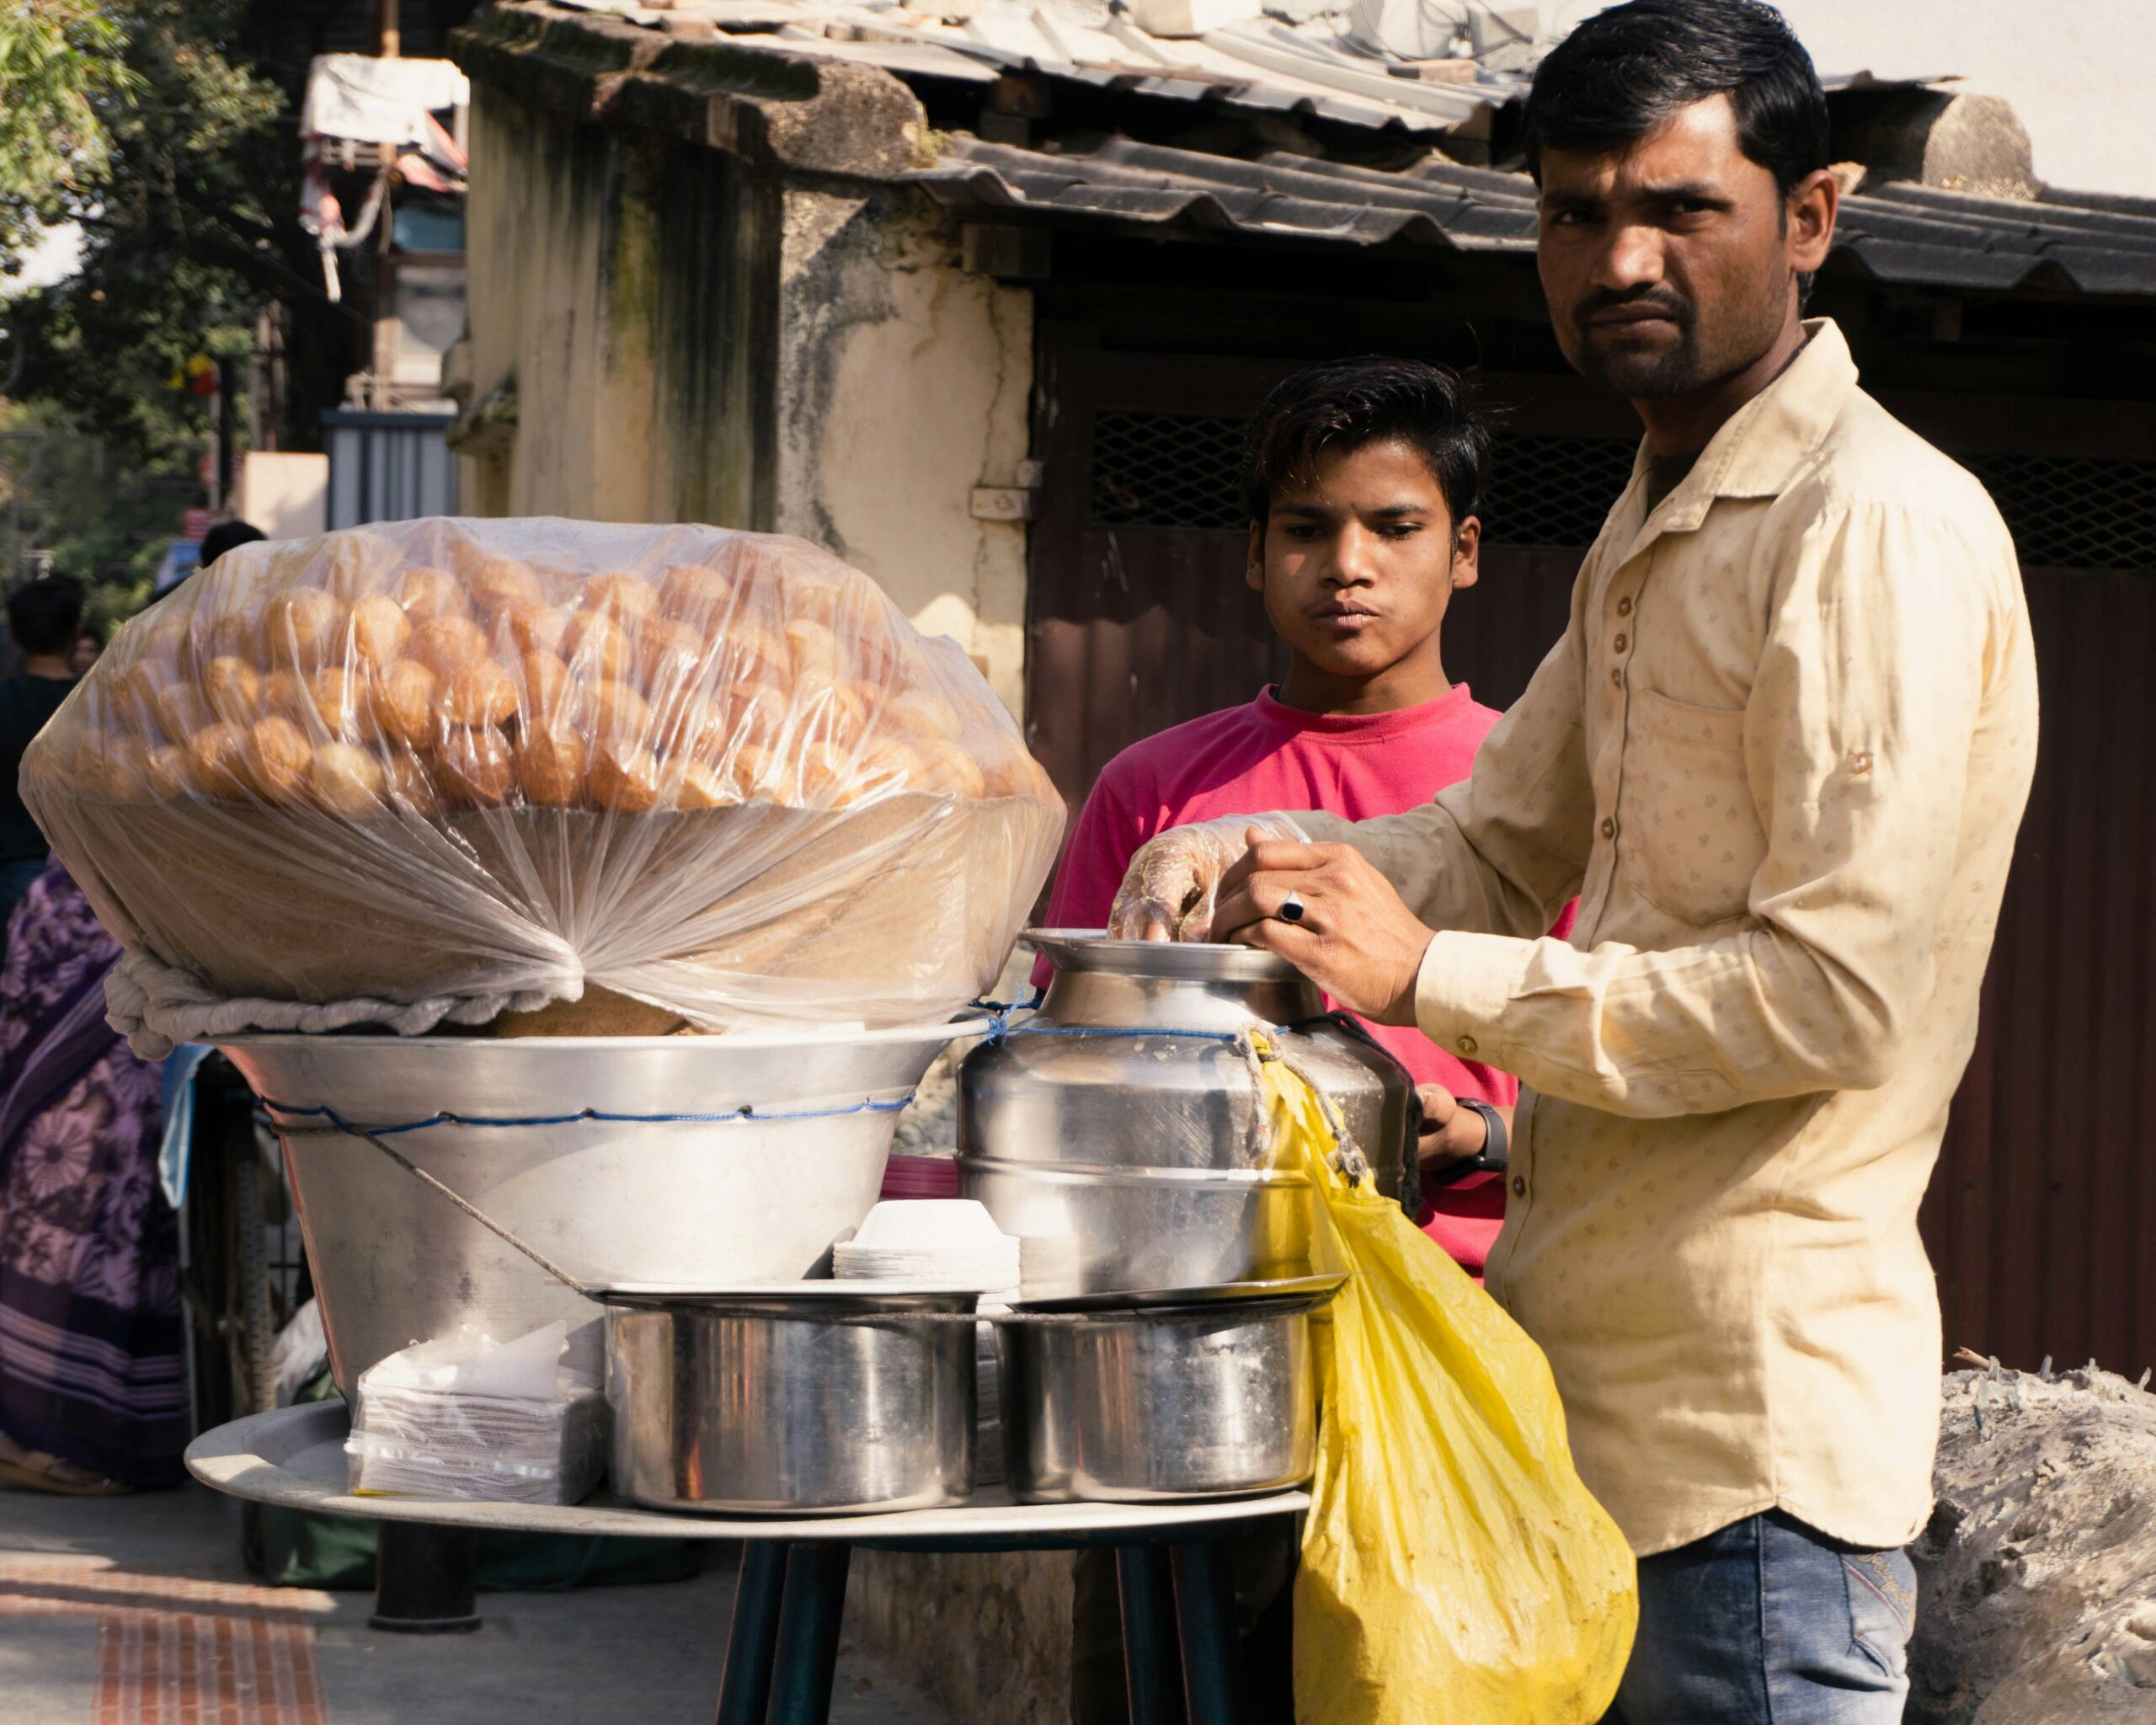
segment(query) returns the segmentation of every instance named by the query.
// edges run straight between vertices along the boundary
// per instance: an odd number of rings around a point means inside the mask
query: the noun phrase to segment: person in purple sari
[[[67,873],[56,863],[40,874],[13,914],[0,979],[0,1481],[73,1495],[100,1495],[181,1482],[189,1416],[176,1219],[159,1187],[156,1163],[161,1126],[160,1069],[136,1059],[106,1023],[103,980],[120,953]]]

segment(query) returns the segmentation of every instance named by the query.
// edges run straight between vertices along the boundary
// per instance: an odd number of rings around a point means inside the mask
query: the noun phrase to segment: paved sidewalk
[[[436,1638],[384,1635],[367,1626],[371,1594],[259,1588],[239,1563],[238,1505],[197,1486],[107,1501],[62,1499],[0,1487],[0,1721],[10,1725],[707,1725],[714,1712],[734,1581],[731,1555],[719,1556],[701,1578],[675,1584],[480,1596],[484,1626],[474,1634]],[[841,1647],[833,1725],[952,1725],[867,1655]]]

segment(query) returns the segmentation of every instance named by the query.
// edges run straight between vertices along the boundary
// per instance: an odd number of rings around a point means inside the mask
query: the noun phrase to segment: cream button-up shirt
[[[1863,394],[1839,331],[1822,320],[1785,372],[1724,425],[1678,487],[1647,514],[1643,457],[1577,578],[1568,629],[1479,753],[1473,776],[1416,812],[1357,825],[1299,813],[1315,837],[1347,839],[1376,862],[1437,934],[1419,972],[1417,1021],[1433,1040],[1523,1077],[1505,1220],[1486,1284],[1547,1354],[1564,1401],[1578,1469],[1642,1556],[1673,1548],[1773,1506],[1856,1546],[1902,1545],[1928,1517],[1943,1354],[1935,1281],[1918,1232],[1918,1209],[1976,1032],[1981,982],[2036,750],[2037,693],[2028,619],[2010,538],[1980,484]],[[1576,892],[1582,901],[1571,943],[1534,937]]]

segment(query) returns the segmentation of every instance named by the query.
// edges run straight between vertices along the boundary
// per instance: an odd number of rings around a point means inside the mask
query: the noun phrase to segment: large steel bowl
[[[274,1035],[236,1038],[220,1044],[264,1100],[280,1129],[338,1384],[350,1397],[359,1373],[391,1352],[468,1324],[504,1340],[559,1318],[570,1325],[570,1363],[598,1376],[605,1361],[600,1311],[364,1140],[337,1131],[317,1109],[368,1127],[403,1125],[453,1113],[463,1121],[526,1121],[568,1115],[703,1116],[666,1124],[580,1118],[551,1125],[433,1124],[387,1139],[401,1153],[587,1285],[647,1280],[705,1286],[795,1279],[810,1274],[875,1203],[897,1116],[889,1109],[841,1111],[903,1100],[947,1041],[985,1028],[964,1020],[852,1033],[796,1031],[651,1038],[542,1039]]]

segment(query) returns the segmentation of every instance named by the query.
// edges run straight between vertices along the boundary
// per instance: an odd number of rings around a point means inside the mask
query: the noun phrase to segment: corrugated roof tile
[[[908,177],[948,205],[1051,212],[1064,218],[1139,222],[1153,228],[1183,224],[1201,231],[1232,231],[1256,237],[1370,245],[1397,242],[1494,252],[1531,251],[1537,236],[1534,185],[1525,176],[1460,166],[1435,158],[1398,173],[1275,153],[1253,162],[1113,137],[1084,151],[1024,149],[959,136],[942,163]],[[2045,286],[2091,294],[2156,297],[2156,203],[2144,215],[2116,200],[2083,208],[2055,194],[2027,204],[1892,184],[1843,200],[1836,248],[1879,280],[1996,291]]]

